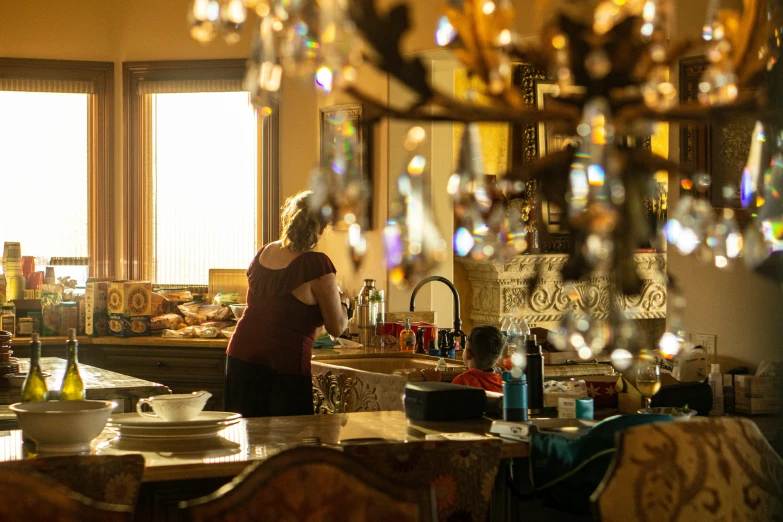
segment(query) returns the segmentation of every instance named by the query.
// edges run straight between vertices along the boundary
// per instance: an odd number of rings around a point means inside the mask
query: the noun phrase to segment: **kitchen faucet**
[[[440,282],[449,287],[453,295],[454,309],[454,329],[449,334],[450,341],[448,343],[452,349],[454,347],[456,338],[460,337],[463,342],[463,350],[465,335],[461,330],[460,307],[460,299],[456,288],[453,283],[446,278],[441,276],[430,276],[421,280],[413,289],[410,300],[410,311],[415,311],[415,299],[418,292],[424,285],[432,281]]]

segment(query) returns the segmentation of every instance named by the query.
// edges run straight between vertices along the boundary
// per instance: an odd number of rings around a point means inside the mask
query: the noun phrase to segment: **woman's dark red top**
[[[266,245],[255,257],[247,272],[248,278],[247,308],[239,321],[227,349],[227,355],[253,364],[262,365],[285,374],[311,376],[311,359],[316,329],[325,323],[318,305],[307,305],[296,298],[292,293],[298,286],[330,273],[336,273],[335,267],[325,254],[318,252],[305,252],[296,257],[287,267],[280,269],[270,269],[262,266],[258,260]]]

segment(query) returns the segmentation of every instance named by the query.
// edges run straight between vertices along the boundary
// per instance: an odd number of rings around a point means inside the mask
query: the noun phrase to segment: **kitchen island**
[[[110,400],[118,403],[117,412],[126,412],[135,411],[136,404],[140,398],[169,393],[169,388],[161,384],[99,368],[85,364],[79,364],[79,370],[85,386],[86,398],[93,400]],[[66,367],[66,360],[55,357],[41,357],[41,367],[44,372],[50,374],[46,379],[48,389],[56,394],[61,384]],[[21,400],[21,389],[7,386],[0,388],[0,405],[12,404]],[[29,370],[29,359],[19,358],[20,372],[25,373]]]

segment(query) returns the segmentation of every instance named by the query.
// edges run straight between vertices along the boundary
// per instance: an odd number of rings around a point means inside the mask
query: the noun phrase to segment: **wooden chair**
[[[132,518],[132,507],[94,501],[61,485],[57,482],[33,470],[7,467],[3,467],[0,471],[0,519],[4,522],[130,522]]]
[[[419,488],[432,487],[435,494],[438,519],[443,521],[456,520],[463,522],[485,522],[500,461],[502,441],[498,439],[484,439],[480,440],[460,441],[439,440],[401,443],[347,445],[343,451],[369,469],[397,483]]]
[[[783,461],[771,447],[754,423],[748,419],[724,417],[706,420],[694,419],[688,422],[652,424],[630,429],[620,435],[615,459],[606,476],[591,497],[597,518],[605,522],[724,521],[728,520],[767,521],[783,519]]]
[[[281,522],[431,522],[435,521],[431,490],[427,488],[412,489],[392,482],[363,468],[360,464],[338,451],[317,447],[299,447],[276,455],[265,461],[253,464],[234,480],[211,495],[179,504],[185,520],[197,522],[272,521]]]
[[[101,455],[91,456],[57,456],[23,460],[0,464],[0,469],[5,468],[26,470],[33,469],[73,491],[95,501],[128,506],[134,508],[137,502],[142,481],[144,468],[144,458],[140,454],[116,456]]]

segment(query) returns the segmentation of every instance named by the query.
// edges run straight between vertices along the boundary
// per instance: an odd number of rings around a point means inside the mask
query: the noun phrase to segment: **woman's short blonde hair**
[[[310,207],[311,191],[303,191],[288,198],[282,208],[281,221],[281,238],[283,246],[294,252],[301,252],[315,246],[321,234],[328,224],[319,211]]]

